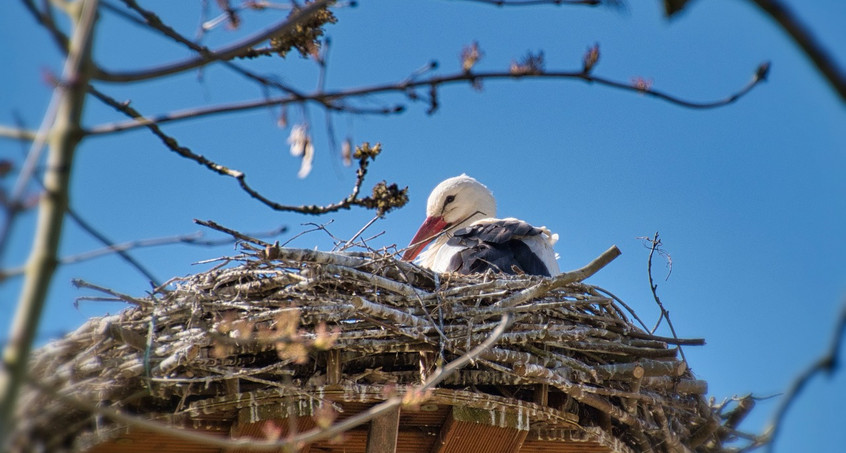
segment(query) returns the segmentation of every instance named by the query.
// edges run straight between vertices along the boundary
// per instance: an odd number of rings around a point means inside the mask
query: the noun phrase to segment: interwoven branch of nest
[[[331,253],[302,249],[279,248],[273,259],[259,253],[230,258],[241,264],[218,268],[178,280],[175,288],[136,306],[120,314],[95,320],[35,355],[31,376],[54,387],[73,387],[73,393],[139,412],[149,408],[191,418],[200,402],[230,393],[233,379],[239,383],[238,392],[262,391],[270,386],[305,395],[326,385],[329,352],[336,354],[335,384],[352,389],[361,386],[413,386],[434,367],[449,363],[488,338],[506,312],[515,319],[508,331],[470,366],[459,370],[442,383],[460,390],[471,386],[486,389],[477,398],[500,398],[495,389],[506,385],[513,396],[544,383],[590,426],[600,412],[611,419],[621,439],[630,445],[653,446],[697,440],[697,451],[719,451],[718,420],[704,399],[705,385],[692,376],[672,344],[701,344],[685,340],[657,337],[631,324],[613,299],[589,285],[577,282],[554,285],[564,274],[553,279],[488,274],[471,276],[443,275],[436,278],[431,272],[377,253]],[[25,418],[41,420],[28,428],[28,435],[54,436],[56,417],[67,417],[67,407],[42,395],[29,394]],[[187,394],[198,400],[186,407],[176,403]],[[140,400],[132,396],[147,385],[151,393]]]

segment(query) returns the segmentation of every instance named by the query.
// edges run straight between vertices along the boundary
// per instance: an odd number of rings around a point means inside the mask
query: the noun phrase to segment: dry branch
[[[86,135],[98,135],[114,133],[137,128],[199,118],[214,115],[308,102],[314,102],[325,106],[341,100],[369,97],[373,95],[388,93],[398,93],[407,95],[416,89],[436,87],[461,83],[476,83],[487,80],[508,80],[528,78],[535,79],[572,79],[637,93],[663,100],[679,106],[694,109],[709,109],[724,106],[735,102],[744,96],[765,79],[768,64],[764,63],[759,66],[748,83],[736,92],[722,99],[706,102],[694,102],[648,87],[638,87],[629,82],[621,82],[579,71],[553,71],[522,73],[514,73],[510,71],[461,72],[453,74],[394,82],[371,86],[258,99],[221,105],[188,109],[155,116],[138,116],[129,121],[95,126],[85,131]],[[379,114],[404,112],[406,107],[401,106],[377,110]],[[412,94],[412,101],[420,97]],[[339,110],[347,110],[346,106]]]
[[[194,69],[215,61],[225,61],[240,55],[246,50],[257,44],[284,33],[290,33],[296,26],[335,0],[316,0],[295,12],[285,20],[270,26],[243,39],[215,51],[204,51],[198,56],[184,61],[167,64],[159,67],[136,71],[117,73],[109,73],[100,71],[93,75],[95,79],[108,82],[135,82],[159,78],[165,76]],[[128,0],[124,0],[130,3],[135,3]]]
[[[784,31],[789,35],[816,67],[840,97],[841,102],[846,102],[846,72],[838,64],[835,58],[822,45],[813,34],[790,8],[781,1],[777,0],[750,0],[779,24]]]
[[[772,451],[777,437],[783,425],[785,416],[794,402],[804,390],[814,376],[823,373],[831,375],[837,371],[839,367],[840,352],[846,339],[846,301],[841,308],[829,346],[825,353],[794,379],[775,412],[772,420],[763,437],[768,444],[768,452]],[[754,399],[747,397],[738,404],[738,412],[743,414],[739,416],[741,421],[755,404]],[[738,419],[732,426],[740,423]]]
[[[492,5],[501,7],[504,6],[526,6],[549,5],[573,5],[596,6],[605,3],[615,3],[617,0],[464,0],[466,1]]]
[[[62,75],[62,83],[55,89],[54,96],[57,100],[54,120],[48,121],[45,117],[45,124],[50,124],[50,147],[47,159],[47,171],[44,178],[44,187],[49,196],[42,197],[39,204],[38,221],[30,256],[27,265],[26,276],[7,344],[3,352],[4,365],[0,372],[0,442],[6,439],[7,432],[13,429],[17,420],[13,415],[20,388],[26,377],[29,354],[37,329],[57,260],[57,255],[64,217],[68,204],[68,194],[74,153],[81,137],[80,132],[85,93],[85,88],[88,84],[90,52],[98,4],[98,0],[87,0],[75,4],[74,29]],[[6,445],[0,444],[0,450]]]
[[[175,138],[164,133],[156,123],[146,121],[141,113],[126,103],[122,103],[89,85],[88,91],[97,99],[130,117],[138,119],[156,136],[160,139],[167,148],[184,158],[194,161],[215,173],[233,178],[237,181],[242,190],[258,201],[275,210],[317,215],[351,208],[355,206],[373,209],[382,214],[407,203],[407,188],[401,189],[395,184],[388,185],[384,181],[375,185],[371,196],[360,198],[359,193],[370,162],[379,154],[381,148],[378,144],[372,147],[366,142],[356,149],[356,157],[360,162],[356,173],[357,177],[350,194],[339,202],[327,205],[287,205],[276,202],[264,196],[247,183],[246,174],[239,170],[230,168],[209,159],[180,144]]]
[[[255,397],[256,392],[272,389],[300,399],[320,391],[331,373],[333,385],[353,394],[365,386],[373,387],[376,406],[352,418],[359,424],[401,404],[421,404],[435,386],[444,389],[474,385],[484,390],[475,399],[509,398],[527,405],[537,385],[548,385],[548,401],[571,400],[585,415],[582,424],[610,429],[620,440],[634,446],[683,445],[689,437],[701,442],[702,452],[720,451],[719,431],[699,428],[719,423],[717,415],[702,398],[704,384],[693,377],[666,342],[624,321],[614,301],[596,296],[592,286],[574,282],[592,275],[619,252],[613,247],[585,268],[553,278],[526,276],[476,276],[442,275],[436,284],[431,272],[377,253],[332,253],[279,247],[271,261],[263,257],[264,251],[235,257],[237,265],[182,278],[150,300],[120,314],[91,322],[36,355],[32,370],[42,383],[58,390],[59,398],[40,387],[27,393],[20,420],[32,420],[17,434],[29,439],[74,436],[76,431],[100,432],[113,425],[164,430],[162,419],[181,427],[205,413],[215,414],[211,401]],[[308,432],[282,442],[258,441],[260,449],[311,442],[353,426],[344,422],[327,432]],[[429,376],[422,388],[421,353],[451,364]],[[66,419],[89,419],[72,430],[54,429]],[[246,439],[217,439],[208,445],[240,446]],[[330,352],[309,353],[307,348],[320,343]],[[386,395],[386,387],[398,390],[397,396]],[[550,408],[562,421],[571,419]],[[652,417],[660,408],[665,417]],[[39,415],[26,413],[38,407]],[[124,296],[103,288],[110,295]]]

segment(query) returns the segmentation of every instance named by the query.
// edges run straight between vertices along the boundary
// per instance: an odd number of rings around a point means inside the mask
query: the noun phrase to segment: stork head
[[[427,244],[445,230],[454,230],[468,225],[480,219],[496,216],[496,203],[492,193],[487,187],[471,177],[464,174],[445,180],[436,186],[428,198],[426,211],[427,217],[411,241],[409,248],[403,255],[403,260],[409,261],[414,259]]]

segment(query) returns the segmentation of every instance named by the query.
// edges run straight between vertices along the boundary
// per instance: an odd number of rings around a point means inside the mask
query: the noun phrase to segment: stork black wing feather
[[[514,267],[527,274],[551,276],[546,266],[521,238],[529,236],[535,236],[542,233],[541,229],[533,227],[525,222],[514,220],[504,220],[499,222],[475,225],[457,230],[449,240],[448,245],[465,247],[465,249],[457,253],[452,257],[447,271],[465,274],[484,272],[489,269],[510,274],[516,274]]]
[[[486,242],[501,244],[518,237],[533,236],[541,234],[542,230],[534,227],[525,222],[517,220],[503,220],[498,222],[468,226],[453,233],[453,237],[474,238]]]

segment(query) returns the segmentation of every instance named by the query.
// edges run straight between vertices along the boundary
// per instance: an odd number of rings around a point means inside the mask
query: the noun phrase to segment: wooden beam
[[[400,408],[398,407],[376,418],[371,421],[367,437],[366,453],[395,453],[397,446],[400,412]]]
[[[431,449],[430,453],[443,453],[446,451],[454,436],[457,428],[455,419],[450,413],[447,417]]]
[[[453,406],[452,411],[442,427],[440,432],[431,449],[431,453],[464,453],[470,451],[483,451],[487,453],[518,453],[528,433],[529,427],[529,420],[526,415],[515,412],[476,409],[467,407]]]
[[[342,374],[341,351],[337,349],[327,351],[327,364],[326,369],[327,385],[336,385],[341,382]]]
[[[425,382],[431,372],[435,367],[435,356],[434,352],[430,351],[419,351],[419,363],[420,383]]]
[[[224,380],[226,391],[226,395],[231,396],[240,393],[240,387],[238,378],[229,378]]]
[[[549,401],[548,397],[549,391],[549,385],[544,383],[545,384],[534,384],[534,397],[533,399],[535,403],[545,407],[549,405]]]

